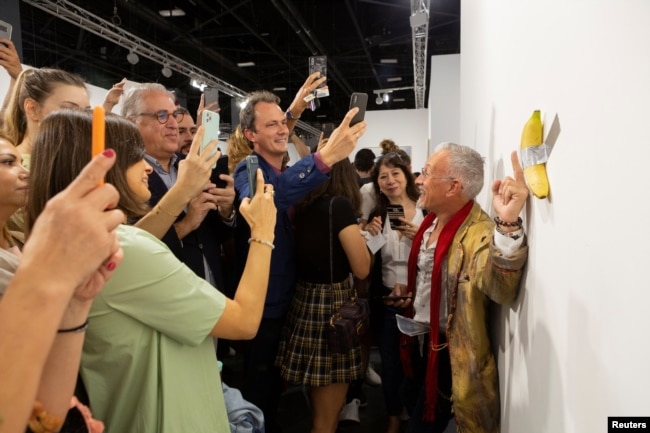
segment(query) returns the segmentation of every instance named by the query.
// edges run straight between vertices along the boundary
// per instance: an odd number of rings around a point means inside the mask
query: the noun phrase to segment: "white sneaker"
[[[365,377],[365,381],[368,385],[375,386],[379,386],[383,383],[382,382],[380,375],[375,371],[373,365],[369,362]]]
[[[360,399],[353,399],[351,402],[344,405],[339,415],[339,422],[344,422],[346,421],[351,422],[360,423],[359,414]]]

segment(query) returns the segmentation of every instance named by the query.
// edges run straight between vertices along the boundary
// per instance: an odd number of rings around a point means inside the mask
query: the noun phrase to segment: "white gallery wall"
[[[502,406],[502,433],[537,432],[607,432],[607,416],[650,416],[650,340],[650,283],[644,271],[650,262],[650,225],[645,220],[648,214],[650,139],[647,129],[650,121],[650,1],[605,2],[600,0],[549,0],[542,2],[514,0],[467,0],[462,2],[460,142],[472,146],[487,157],[487,177],[491,179],[511,173],[509,153],[519,145],[522,126],[535,108],[560,115],[561,133],[547,165],[552,194],[548,200],[530,199],[523,214],[531,248],[522,291],[514,306],[498,309],[494,332],[497,336]],[[481,203],[487,207],[487,194],[481,194]]]
[[[350,155],[352,161],[359,148],[371,148],[378,154],[379,143],[384,139],[392,139],[399,147],[409,147],[413,171],[419,171],[426,161],[428,136],[428,111],[423,109],[382,110],[372,111],[375,102],[373,97],[369,97],[368,106],[365,117],[367,124],[366,132],[359,140],[355,151]]]

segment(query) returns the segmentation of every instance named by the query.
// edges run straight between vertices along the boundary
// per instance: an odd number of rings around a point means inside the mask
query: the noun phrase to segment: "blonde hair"
[[[16,146],[22,143],[27,131],[27,117],[24,111],[24,103],[27,98],[33,99],[39,104],[43,104],[47,98],[51,95],[58,86],[63,85],[68,85],[75,86],[86,89],[84,80],[78,75],[61,70],[52,68],[42,68],[40,69],[27,69],[21,72],[16,81],[9,101],[6,109],[3,127],[4,132]]]
[[[228,165],[230,173],[234,173],[235,169],[240,162],[245,159],[245,157],[252,153],[252,149],[242,130],[241,124],[239,124],[227,140],[228,148],[228,154],[229,160]]]

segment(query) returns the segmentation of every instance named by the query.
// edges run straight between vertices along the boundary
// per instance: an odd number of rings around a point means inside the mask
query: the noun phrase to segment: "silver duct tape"
[[[548,146],[545,142],[544,144],[537,146],[528,147],[520,150],[520,155],[523,169],[530,166],[545,163],[548,161],[552,148],[552,146]]]

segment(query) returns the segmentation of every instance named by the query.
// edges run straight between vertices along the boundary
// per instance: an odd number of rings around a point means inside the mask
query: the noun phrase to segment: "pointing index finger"
[[[197,131],[193,140],[190,147],[188,154],[193,154],[198,155],[199,153],[199,149],[201,141],[202,142],[204,134],[205,134],[205,127],[202,125],[197,128]]]
[[[519,161],[517,151],[513,151],[511,154],[511,161],[513,169],[513,173],[515,181],[520,182],[525,182],[524,173],[523,174],[523,169]]]

